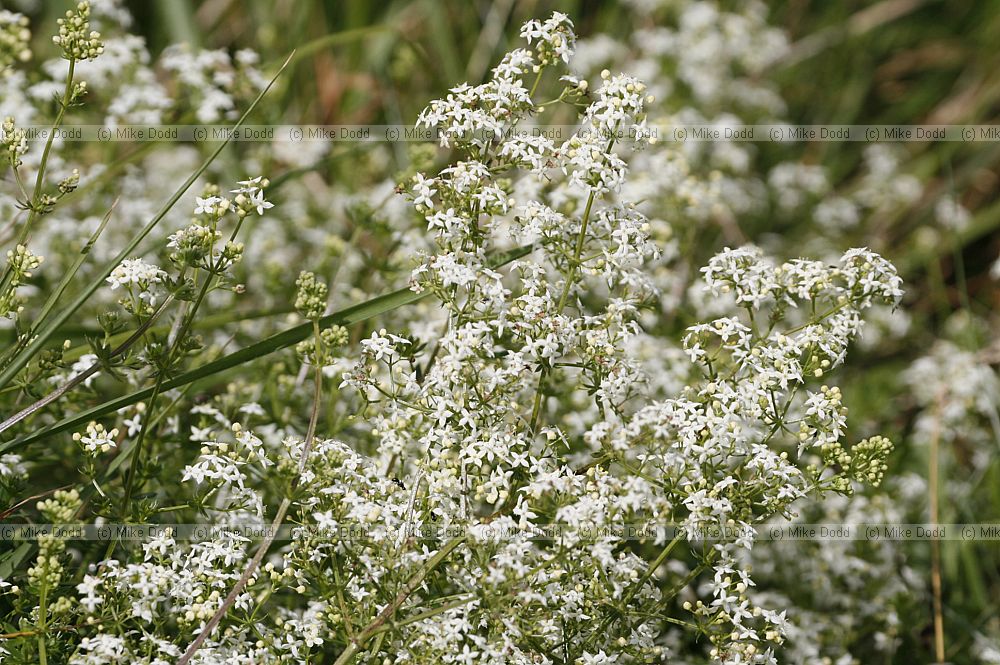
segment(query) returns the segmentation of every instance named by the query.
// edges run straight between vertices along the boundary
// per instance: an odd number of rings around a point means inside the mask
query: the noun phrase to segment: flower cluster
[[[259,57],[254,51],[247,49],[239,50],[232,56],[224,50],[193,49],[189,44],[174,44],[166,49],[160,59],[162,67],[174,74],[193,105],[198,122],[209,123],[235,118],[237,100],[251,92],[255,93],[266,85],[266,81],[258,69]]]
[[[28,46],[31,36],[28,18],[24,15],[6,10],[0,10],[0,77],[6,75],[10,67],[17,62],[27,62],[31,57],[31,52]]]
[[[73,434],[73,439],[81,445],[86,453],[96,456],[101,453],[105,453],[117,447],[117,438],[120,431],[116,428],[112,428],[109,432],[102,424],[94,422],[90,422],[87,426],[85,433],[78,432]]]
[[[53,43],[62,48],[64,58],[71,61],[82,61],[96,59],[104,50],[104,45],[100,33],[90,30],[90,21],[91,7],[89,2],[85,0],[78,4],[75,10],[68,10],[64,18],[58,19],[59,33],[52,38]]]
[[[14,249],[7,251],[7,266],[6,271],[8,278],[8,287],[0,296],[0,316],[8,317],[15,316],[22,310],[21,299],[16,293],[16,289],[26,283],[33,276],[33,271],[41,265],[44,259],[34,254],[23,245],[18,244]]]
[[[0,134],[0,146],[3,150],[5,159],[10,166],[15,169],[22,164],[21,158],[28,150],[28,146],[25,132],[17,128],[12,117],[4,117]]]
[[[870,489],[880,484],[914,506],[922,486],[887,475],[893,447],[877,420],[856,413],[850,384],[834,385],[869,316],[893,322],[903,283],[892,263],[866,247],[828,255],[829,245],[794,247],[743,222],[758,214],[812,217],[826,234],[843,233],[913,194],[893,154],[871,147],[854,190],[835,195],[827,170],[795,161],[756,171],[754,148],[734,142],[657,142],[652,118],[731,125],[782,110],[764,71],[786,48],[756,2],[729,12],[701,0],[664,5],[625,45],[576,38],[571,20],[561,12],[521,27],[526,46],[507,52],[493,70],[429,103],[416,122],[437,130],[451,161],[430,145],[410,149],[405,170],[373,185],[364,179],[390,163],[378,149],[352,163],[358,182],[327,186],[312,152],[270,159],[271,145],[238,147],[247,164],[309,166],[280,176],[283,206],[270,215],[264,177],[201,189],[189,211],[158,213],[159,182],[200,167],[197,150],[172,145],[121,167],[122,200],[109,227],[74,195],[32,232],[31,244],[64,270],[80,266],[57,243],[80,224],[96,239],[84,248],[105,262],[153,218],[172,229],[165,247],[117,263],[82,312],[96,311],[104,338],[66,326],[5,388],[15,413],[53,389],[68,392],[0,440],[2,446],[44,435],[83,481],[34,507],[49,521],[165,522],[197,521],[221,528],[201,539],[165,530],[146,542],[72,546],[54,538],[42,541],[17,595],[1,580],[0,593],[19,617],[11,659],[87,664],[197,662],[616,663],[691,662],[847,662],[860,640],[888,656],[907,622],[890,612],[913,587],[895,544],[803,544],[801,550],[757,539],[758,529],[791,521],[902,521],[905,515]],[[109,122],[188,112],[207,122],[234,115],[243,96],[263,88],[255,54],[168,47],[155,75],[142,39],[115,34],[115,4],[93,9],[107,38],[90,35],[85,3],[62,23],[59,41],[76,72],[110,100]],[[950,347],[936,349],[908,372],[918,433],[956,422],[945,443],[988,440],[998,388],[988,359]],[[51,157],[53,178],[31,209],[33,217],[85,181],[104,194],[92,168],[71,169],[58,145]],[[37,459],[1,454],[0,500],[27,495],[19,483]],[[51,80],[12,84],[17,100],[48,100],[68,64],[43,67]],[[24,242],[10,258],[14,286],[31,284],[37,259]],[[10,120],[2,146],[14,167],[37,158]],[[44,315],[29,327],[18,324],[7,362],[48,329]],[[569,121],[573,135],[553,140],[534,124]],[[960,209],[941,203],[940,225],[965,226]],[[871,606],[852,593],[860,583],[872,587]],[[269,535],[256,541],[234,530],[249,526]],[[102,60],[76,63],[104,43]],[[228,292],[261,294],[236,304]],[[366,294],[408,287],[365,303]],[[128,397],[110,398],[120,379]]]
[[[231,199],[221,196],[219,188],[213,185],[207,186],[201,197],[197,197],[194,212],[195,217],[191,224],[171,235],[167,247],[173,250],[168,257],[181,270],[192,268],[205,270],[212,274],[222,274],[242,257],[244,249],[243,243],[235,242],[235,236],[247,216],[254,212],[259,216],[274,205],[264,198],[264,190],[270,182],[259,176],[238,183],[240,187],[230,192],[237,195]],[[228,241],[219,246],[219,242],[223,236],[219,225],[230,213],[236,217],[235,230]]]
[[[295,301],[295,308],[305,319],[312,320],[320,318],[326,310],[328,294],[328,289],[325,283],[317,280],[314,273],[302,271],[296,281],[297,293]]]
[[[163,283],[167,277],[167,273],[157,266],[149,263],[140,258],[134,258],[125,260],[115,268],[107,278],[107,282],[112,290],[123,287],[129,296],[120,301],[127,311],[140,316],[150,316],[155,310],[158,295],[154,289],[155,286]]]
[[[702,571],[712,570],[711,599],[690,601],[694,631],[709,636],[711,656],[727,662],[769,662],[788,625],[782,612],[750,604],[752,580],[739,552],[752,547],[752,536],[712,549],[688,570],[679,561],[665,587],[649,583],[658,566],[622,549],[613,524],[676,522],[693,546],[705,529],[734,525],[746,531],[813,491],[850,492],[852,479],[878,483],[888,449],[881,438],[859,443],[850,455],[814,454],[824,446],[838,445],[845,432],[838,391],[824,386],[813,398],[806,385],[841,364],[861,325],[861,313],[875,302],[895,303],[903,293],[893,266],[869,250],[849,250],[837,266],[801,259],[777,265],[752,246],[720,253],[704,269],[706,288],[744,313],[689,327],[684,346],[703,379],[689,384],[682,397],[644,404],[642,367],[628,354],[639,308],[657,289],[643,273],[643,264],[658,253],[649,236],[652,225],[628,200],[613,200],[627,178],[628,164],[615,149],[621,136],[640,136],[647,98],[641,81],[607,73],[581,117],[581,130],[560,148],[471,142],[457,144],[470,156],[433,176],[415,175],[409,190],[439,249],[412,274],[412,289],[433,294],[448,312],[442,334],[425,360],[418,352],[423,342],[381,332],[363,342],[367,362],[344,377],[380,408],[373,428],[382,455],[392,457],[414,504],[414,523],[465,524],[475,535],[477,556],[489,556],[488,584],[476,583],[472,602],[399,637],[411,660],[452,652],[530,659],[519,638],[533,630],[540,653],[559,647],[576,663],[664,654],[661,629],[644,617],[678,597]],[[506,277],[486,259],[509,227],[515,240],[538,243],[532,257],[516,261]],[[432,103],[420,120],[453,129],[464,115],[462,97]],[[475,121],[500,126],[517,120],[507,106],[474,104]],[[535,530],[551,522],[566,527],[561,536],[574,553],[533,542]],[[461,630],[447,639],[431,639],[431,627],[446,621],[487,628],[480,640]],[[548,180],[523,207],[516,201],[519,171]],[[484,573],[458,554],[451,589],[461,594],[461,570],[472,580]],[[492,608],[513,603],[515,620],[496,624]],[[381,574],[374,553],[364,564],[373,579]],[[508,539],[488,538],[486,526],[507,529]],[[323,515],[332,524],[344,525],[344,515]],[[385,512],[374,512],[367,503],[354,519]]]
[[[523,25],[519,35],[529,43],[535,50],[539,68],[552,64],[559,60],[568,63],[574,51],[576,36],[573,29],[573,23],[566,14],[555,12],[551,17],[543,21],[537,20],[530,20]]]

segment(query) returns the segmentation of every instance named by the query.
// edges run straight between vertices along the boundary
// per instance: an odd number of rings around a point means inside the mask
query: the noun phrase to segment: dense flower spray
[[[348,328],[324,323],[334,286],[310,271],[299,274],[293,309],[313,333],[295,346],[297,361],[315,371],[317,388],[309,428],[246,423],[269,415],[255,402],[225,405],[240,389],[192,407],[184,427],[153,398],[130,410],[119,428],[93,421],[73,437],[85,456],[95,504],[117,518],[144,518],[156,513],[149,502],[107,507],[95,459],[124,449],[141,450],[146,433],[163,422],[169,444],[193,452],[181,478],[188,504],[213,525],[262,524],[273,513],[296,527],[288,538],[253,554],[248,538],[228,532],[191,544],[166,531],[139,548],[112,549],[70,584],[65,541],[43,541],[24,590],[6,591],[28,619],[25,627],[62,636],[69,663],[249,663],[317,660],[428,663],[670,663],[692,655],[724,663],[772,663],[791,626],[784,607],[773,595],[754,593],[755,526],[793,515],[797,501],[881,483],[892,444],[880,435],[848,443],[846,407],[833,378],[872,305],[895,306],[903,292],[893,265],[869,249],[848,249],[836,261],[776,260],[752,244],[723,249],[702,268],[696,289],[713,299],[716,313],[689,324],[659,359],[668,376],[650,376],[648,311],[670,299],[671,225],[631,193],[635,167],[656,141],[646,122],[657,101],[646,82],[608,69],[589,79],[562,71],[577,44],[570,18],[560,13],[522,27],[527,46],[507,53],[484,84],[458,86],[423,110],[417,123],[436,130],[455,158],[442,169],[422,168],[399,185],[425,237],[408,277],[409,290],[433,305],[429,324],[403,320],[353,338]],[[227,193],[209,184],[194,201],[192,218],[168,237],[160,266],[138,255],[124,260],[106,277],[107,289],[143,332],[175,304],[181,312],[163,334],[151,332],[132,362],[115,365],[102,345],[66,380],[84,382],[99,368],[137,383],[153,374],[158,389],[200,341],[190,331],[197,307],[215,291],[243,292],[233,271],[248,249],[236,238],[245,220],[268,216],[267,179],[258,176]],[[253,57],[176,49],[166,55],[166,69],[183,73],[181,85],[202,88],[195,113],[206,121],[232,113],[229,91],[251,84]],[[316,431],[324,378],[361,407],[333,438]],[[100,56],[103,38],[87,30],[83,4],[60,28],[60,42],[71,60]],[[790,208],[825,188],[816,171],[778,168],[770,180]],[[554,105],[576,112],[575,132],[558,140],[529,130],[534,120]],[[54,524],[71,521],[83,504],[78,493],[61,491],[37,506]],[[703,211],[704,184],[680,176],[677,191],[685,213]],[[691,62],[683,73],[700,97],[717,100],[726,90],[698,78]],[[41,260],[26,250],[12,258],[16,286]],[[14,168],[25,148],[12,124],[4,148]],[[21,458],[0,456],[0,477],[21,475]],[[144,488],[138,466],[128,475],[127,496]],[[673,148],[655,148],[664,165],[683,163]],[[702,11],[684,19],[707,31],[713,23]],[[293,394],[302,382],[285,376],[274,389]],[[556,98],[545,98],[552,78],[560,80]]]

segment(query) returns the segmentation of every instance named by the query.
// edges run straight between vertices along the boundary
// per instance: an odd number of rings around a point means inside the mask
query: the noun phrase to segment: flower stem
[[[47,583],[43,583],[40,594],[39,603],[39,609],[38,632],[37,637],[39,661],[40,665],[47,665],[47,656],[45,635],[47,618],[47,603],[48,587]]]
[[[577,237],[574,255],[557,307],[556,316],[562,313],[567,303],[569,294],[579,266],[587,231],[590,216],[595,198],[595,192],[591,191],[582,217],[580,231]],[[529,426],[529,431],[535,433],[540,415],[544,382],[549,370],[547,365],[540,372],[536,386]]]
[[[66,111],[71,101],[75,71],[76,59],[70,59],[67,77],[63,95],[58,112],[54,120],[42,154],[36,176],[28,218],[19,235],[16,244],[23,244],[27,241],[31,226],[39,215],[38,206],[41,200],[44,177],[47,168],[47,164],[56,132],[61,125]]]

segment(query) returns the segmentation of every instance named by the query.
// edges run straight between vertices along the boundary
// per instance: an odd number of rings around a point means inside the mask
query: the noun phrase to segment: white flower
[[[161,283],[166,277],[166,273],[156,265],[148,263],[139,258],[126,259],[114,269],[106,280],[111,286],[112,291],[121,286],[135,285],[145,290],[149,285]]]
[[[14,478],[24,476],[27,472],[26,468],[22,462],[22,456],[11,453],[0,455],[0,477]]]
[[[258,215],[263,215],[265,210],[273,207],[273,204],[264,199],[264,193],[262,189],[257,189],[250,194],[250,207],[256,209]]]
[[[216,211],[215,207],[222,201],[221,197],[214,196],[210,196],[206,198],[196,197],[196,206],[194,212],[197,216],[199,214],[214,215]]]
[[[540,61],[543,65],[551,63],[551,56],[568,63],[574,49],[576,38],[573,28],[573,23],[565,13],[555,12],[546,21],[530,20],[523,25],[519,35],[530,44],[534,45],[540,54]]]
[[[92,421],[87,425],[85,433],[73,433],[73,439],[81,444],[86,452],[96,456],[97,454],[107,452],[117,447],[116,439],[119,433],[118,429],[114,428],[109,431],[105,429],[103,425]]]
[[[98,605],[102,603],[104,599],[96,593],[101,584],[101,578],[90,575],[85,575],[82,582],[76,586],[78,592],[83,596],[80,600],[81,605],[85,608],[87,612],[93,613],[96,609]]]

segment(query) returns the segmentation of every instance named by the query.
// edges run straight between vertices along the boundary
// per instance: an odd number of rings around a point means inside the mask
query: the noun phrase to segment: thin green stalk
[[[120,199],[116,198],[102,219],[98,227],[81,249],[77,258],[67,271],[53,292],[46,301],[32,325],[32,333],[38,330],[69,285],[84,262],[105,229]]]
[[[557,307],[557,316],[562,313],[566,305],[579,264],[585,242],[589,219],[595,198],[595,192],[591,190],[581,221],[581,228],[577,238],[574,254]],[[548,373],[547,365],[540,372],[536,386],[529,426],[529,431],[534,432],[537,426],[541,410],[543,386]]]
[[[227,324],[237,322],[244,322],[256,319],[283,316],[288,314],[293,310],[287,306],[273,309],[252,311],[248,312],[232,311],[218,312],[204,315],[194,322],[192,326],[195,329],[204,329],[215,330]],[[90,351],[89,345],[81,344],[66,351],[63,355],[64,360],[70,361],[78,359]],[[131,335],[130,330],[109,336],[109,343],[114,344],[119,343]],[[165,324],[152,327],[148,332],[153,333],[168,333],[172,325]],[[81,329],[77,331],[73,331],[75,335],[90,335],[99,333],[98,329]]]
[[[55,135],[62,122],[71,100],[75,70],[76,60],[71,58],[69,62],[69,68],[63,95],[58,112],[54,120],[41,157],[32,195],[28,217],[18,236],[16,244],[21,245],[25,244],[29,236],[31,227],[39,215],[39,208],[47,165]],[[12,274],[8,265],[8,269],[4,276],[3,288],[7,287]]]
[[[412,615],[404,619],[383,626],[377,629],[374,633],[383,633],[395,628],[406,626],[441,614],[449,610],[464,606],[475,600],[475,596],[471,595],[467,595],[460,598]]]
[[[48,584],[44,583],[41,590],[39,602],[39,609],[38,632],[37,638],[39,661],[40,665],[47,665],[47,656],[45,635],[47,618],[47,600]]]
[[[79,255],[73,264],[67,271],[47,300],[33,322],[30,330],[0,355],[0,359],[6,359],[9,355],[17,352],[34,337],[34,335],[67,288],[106,227],[119,200],[116,199],[102,220],[99,226],[80,251]]]
[[[163,383],[169,370],[178,359],[177,355],[190,331],[193,322],[213,283],[218,283],[224,258],[220,255],[203,284],[191,308],[181,320],[181,326],[168,347],[166,361],[163,369],[157,377],[147,408],[148,417],[142,424],[135,444],[132,448],[131,462],[126,480],[121,510],[122,516],[126,516],[133,492],[147,432],[153,425],[153,417],[157,400],[161,392]],[[235,240],[246,218],[241,216],[230,236],[230,243]],[[113,542],[109,547],[113,547]]]
[[[8,429],[43,408],[82,383],[100,369],[100,362],[96,362],[85,370],[67,381],[54,391],[0,423],[0,433]],[[172,301],[173,297],[169,296],[149,319],[121,344],[110,352],[108,357],[112,359],[120,355],[145,334],[152,324]]]
[[[532,87],[529,92],[529,98],[533,96],[539,84],[543,74],[545,68],[541,68],[537,74]]]
[[[585,243],[589,220],[596,194],[592,191],[589,196],[582,219],[580,232],[578,235],[575,247],[573,260],[570,266],[570,272],[567,278],[557,306],[557,315],[562,313],[567,303],[569,294],[580,263],[583,247]]]
[[[684,534],[683,530],[678,530],[678,532],[670,542],[664,548],[653,562],[648,565],[646,570],[642,577],[631,587],[622,602],[622,607],[627,607],[635,595],[663,563],[682,539]]]
[[[641,588],[663,563],[681,540],[684,534],[684,531],[678,531],[674,538],[666,545],[654,561],[650,563],[642,577],[633,584],[623,598],[620,606],[622,613],[626,612],[631,601]],[[593,634],[593,636],[603,635],[605,630],[613,620],[613,615],[607,615]]]
[[[427,575],[443,562],[451,552],[465,541],[465,536],[459,536],[450,540],[428,561],[426,565],[410,578],[392,602],[387,605],[359,634],[357,638],[350,642],[333,665],[345,665],[353,661],[354,657],[367,640],[381,628],[423,582]]]

